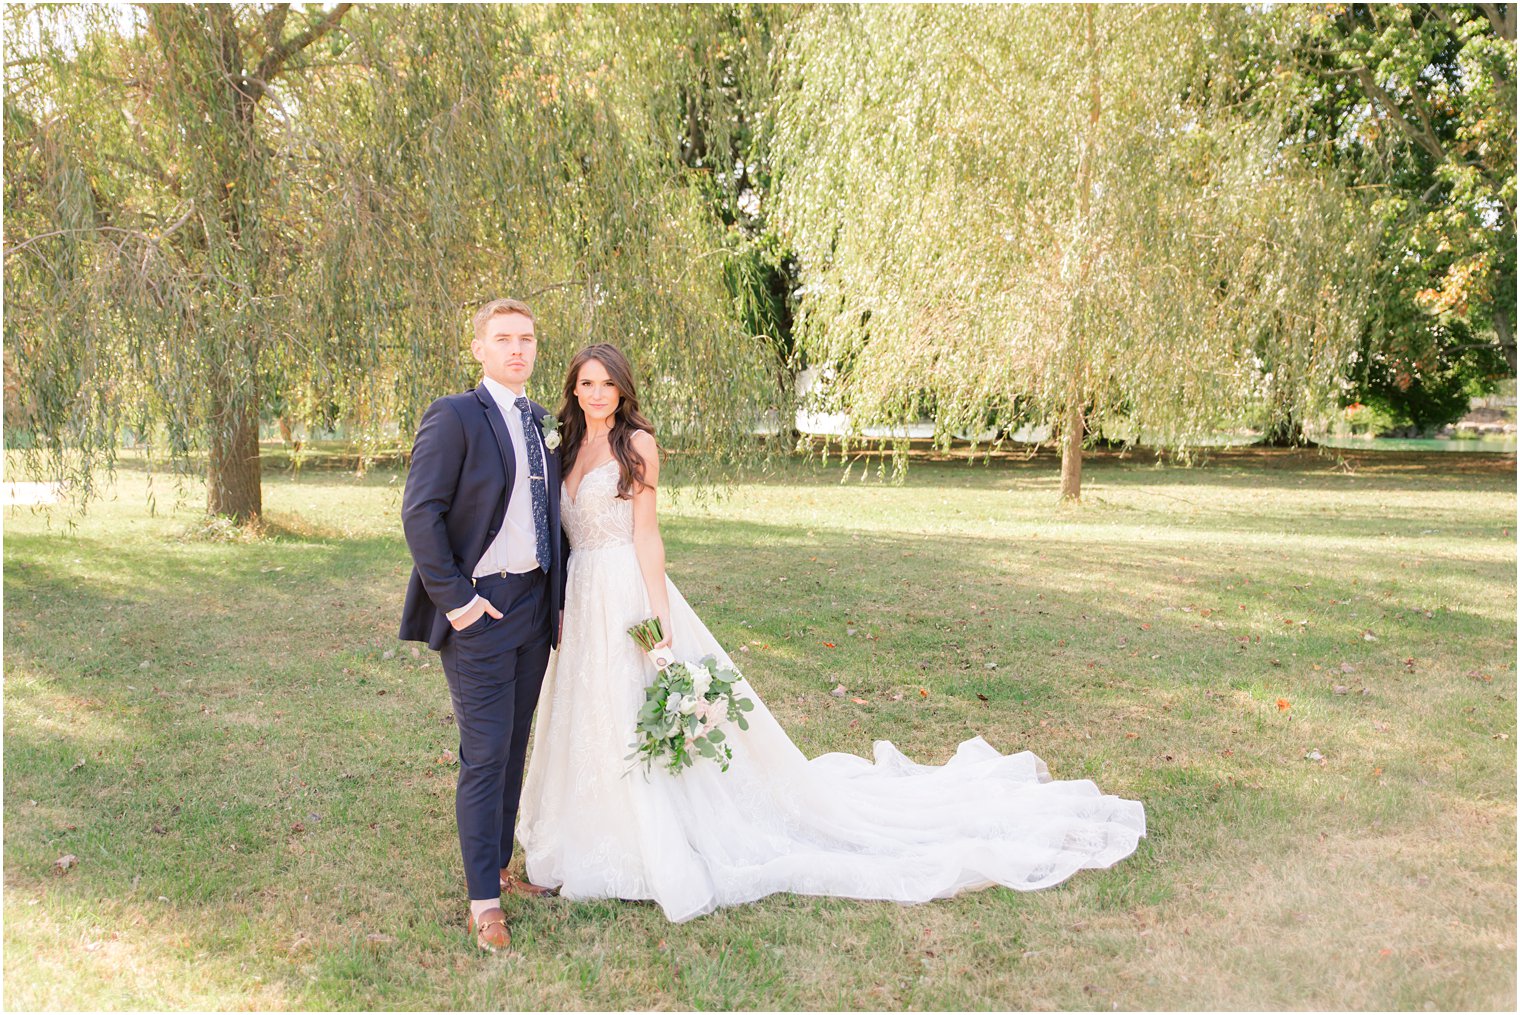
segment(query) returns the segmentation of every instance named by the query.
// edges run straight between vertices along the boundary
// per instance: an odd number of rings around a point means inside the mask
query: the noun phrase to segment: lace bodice
[[[633,540],[633,518],[632,501],[617,499],[619,471],[615,459],[610,459],[585,473],[572,501],[567,487],[562,484],[561,507],[562,526],[574,551],[582,551],[631,544]]]

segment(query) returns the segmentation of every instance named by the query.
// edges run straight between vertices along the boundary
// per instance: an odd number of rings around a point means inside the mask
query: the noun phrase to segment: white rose
[[[699,664],[691,664],[690,673],[693,684],[693,692],[698,697],[704,697],[711,686],[713,676],[711,672],[706,666]]]
[[[691,715],[695,712],[699,699],[696,695],[686,695],[681,698],[678,713],[685,716]]]

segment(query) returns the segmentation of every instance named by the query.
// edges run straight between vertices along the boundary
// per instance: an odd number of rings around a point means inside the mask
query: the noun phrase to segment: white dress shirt
[[[536,555],[536,534],[533,521],[527,440],[539,441],[541,456],[547,463],[547,452],[535,427],[524,428],[521,411],[514,404],[523,392],[512,390],[488,377],[483,380],[503,416],[511,442],[514,459],[513,481],[508,496],[505,516],[496,536],[487,547],[471,576],[477,578],[505,571],[509,573],[525,573],[539,568]],[[452,620],[471,609],[481,597],[477,595],[468,603],[445,614]]]

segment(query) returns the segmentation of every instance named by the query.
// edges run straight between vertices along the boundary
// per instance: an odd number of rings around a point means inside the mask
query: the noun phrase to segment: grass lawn
[[[129,467],[75,528],[21,508],[4,516],[4,1007],[27,1008],[915,1009],[1130,1008],[1514,1009],[1516,1001],[1516,565],[1514,457],[1239,452],[1191,470],[1109,455],[1090,458],[1082,508],[1057,507],[1054,459],[915,463],[904,486],[842,481],[839,469],[796,463],[716,504],[667,503],[663,520],[671,575],[806,754],[870,751],[872,739],[890,739],[917,761],[941,762],[968,736],[1042,756],[1057,779],[1084,778],[1146,805],[1150,834],[1132,858],[1034,894],[997,888],[919,907],[781,895],[672,927],[652,904],[511,902],[513,954],[477,954],[462,931],[464,889],[453,819],[455,731],[437,658],[394,639],[409,561],[399,528],[400,479],[394,472],[270,471],[264,489],[271,536],[251,543],[190,539],[201,492],[177,509],[159,482],[156,516],[147,511],[145,476]]]

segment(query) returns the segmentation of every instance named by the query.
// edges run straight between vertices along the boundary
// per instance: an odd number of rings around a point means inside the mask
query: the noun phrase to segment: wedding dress
[[[727,772],[701,757],[679,775],[629,762],[637,714],[656,671],[626,630],[653,614],[634,549],[632,503],[615,497],[619,471],[612,460],[586,473],[574,501],[562,492],[562,523],[572,545],[562,639],[544,678],[518,824],[529,880],[571,899],[613,898],[655,900],[674,923],[778,892],[917,903],[999,883],[1020,891],[1048,888],[1084,868],[1106,868],[1132,853],[1146,830],[1143,804],[1102,794],[1090,780],[1053,781],[1043,761],[1028,751],[1004,756],[979,736],[964,742],[944,766],[916,765],[885,740],[874,743],[874,762],[838,752],[807,760],[745,681],[734,689],[755,701],[748,731],[727,728],[733,758]],[[680,659],[732,661],[667,578],[674,649]]]

